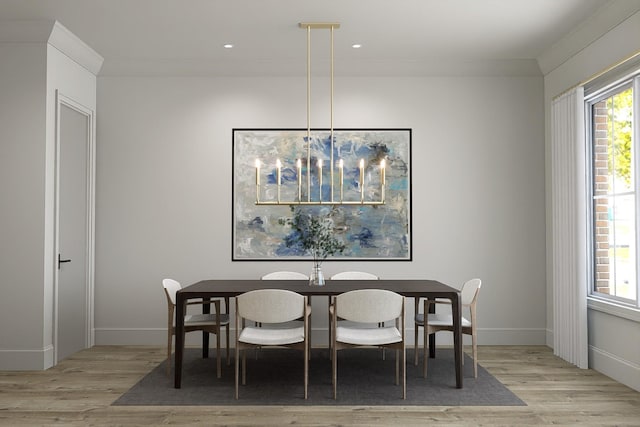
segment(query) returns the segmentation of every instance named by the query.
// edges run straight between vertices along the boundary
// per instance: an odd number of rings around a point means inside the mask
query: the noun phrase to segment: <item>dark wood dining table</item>
[[[457,388],[463,388],[462,351],[461,300],[459,290],[435,280],[419,279],[348,280],[327,280],[325,286],[309,286],[308,281],[300,280],[271,280],[267,281],[258,279],[210,279],[200,281],[185,287],[177,292],[176,305],[175,363],[174,384],[175,388],[181,388],[182,365],[184,346],[184,316],[186,312],[186,301],[193,299],[200,299],[223,298],[228,299],[249,291],[259,289],[286,289],[308,296],[334,296],[348,291],[360,289],[389,289],[406,297],[434,299],[438,298],[449,299],[451,303],[454,328],[454,344],[456,384]],[[203,338],[203,356],[208,355],[208,334],[204,333]],[[430,352],[432,358],[435,350],[435,337],[431,336],[430,341]],[[205,304],[202,309],[207,313],[209,307]]]

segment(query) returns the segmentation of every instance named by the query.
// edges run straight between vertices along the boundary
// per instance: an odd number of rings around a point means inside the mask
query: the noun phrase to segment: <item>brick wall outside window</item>
[[[606,195],[611,187],[610,179],[612,178],[608,169],[608,147],[610,142],[609,127],[609,122],[605,100],[594,105],[593,111],[594,137],[594,196]],[[595,230],[595,256],[596,292],[610,294],[610,266],[609,251],[610,247],[609,238],[610,234],[609,207],[609,198],[602,198],[594,200]]]

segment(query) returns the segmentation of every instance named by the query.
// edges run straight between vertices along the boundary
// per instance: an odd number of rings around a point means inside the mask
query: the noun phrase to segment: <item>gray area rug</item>
[[[223,358],[222,379],[216,379],[215,352],[207,359],[201,359],[201,349],[186,349],[184,357],[182,383],[182,389],[173,388],[173,369],[170,378],[166,373],[166,361],[155,368],[128,391],[115,401],[113,405],[340,405],[356,406],[385,405],[460,406],[525,406],[527,405],[483,368],[478,365],[478,379],[474,378],[472,360],[465,356],[463,389],[456,389],[452,349],[438,349],[435,359],[429,359],[428,379],[422,378],[421,359],[418,367],[413,365],[413,350],[407,350],[407,398],[403,401],[401,387],[395,385],[395,352],[387,350],[386,360],[382,360],[381,351],[374,349],[355,349],[343,350],[338,353],[338,398],[334,401],[331,380],[331,363],[326,349],[313,350],[309,375],[308,401],[303,398],[303,360],[301,351],[282,349],[262,349],[256,361],[253,351],[247,359],[247,385],[240,387],[240,399],[235,401],[234,395],[235,385],[233,353],[230,367],[226,366]]]

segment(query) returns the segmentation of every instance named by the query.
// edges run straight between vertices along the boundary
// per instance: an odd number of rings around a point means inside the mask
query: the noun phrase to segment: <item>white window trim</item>
[[[592,294],[587,299],[588,309],[593,310],[640,323],[640,309],[630,306],[620,304],[608,299],[598,297],[599,294]]]
[[[595,276],[593,254],[593,233],[589,237],[589,243],[591,254],[589,262],[589,284],[587,300],[588,308],[640,323],[640,250],[636,254],[637,297],[635,301],[630,300],[629,304],[621,302],[621,298],[596,292],[594,288]],[[591,107],[596,99],[604,93],[617,89],[625,85],[630,79],[634,95],[634,109],[633,113],[634,119],[634,147],[640,147],[640,126],[636,126],[636,121],[640,119],[640,76],[640,70],[636,69],[628,75],[614,83],[605,86],[585,96],[585,118],[587,125],[585,130],[588,135],[589,163],[587,170],[591,170],[593,151],[591,112]],[[636,155],[634,161],[634,173],[636,205],[636,247],[640,248],[640,155]],[[593,212],[591,211],[588,218],[591,228],[593,224]],[[593,194],[591,190],[589,196],[593,205]],[[593,185],[592,176],[590,175],[591,185]]]

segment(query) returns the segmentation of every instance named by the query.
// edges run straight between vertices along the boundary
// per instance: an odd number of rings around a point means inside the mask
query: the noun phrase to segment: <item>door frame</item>
[[[95,340],[94,311],[94,294],[95,236],[95,166],[96,162],[95,151],[96,128],[95,123],[95,111],[87,107],[56,90],[55,133],[55,172],[54,247],[54,296],[53,321],[54,365],[58,364],[58,338],[59,334],[58,325],[59,301],[58,296],[59,284],[58,255],[60,251],[59,243],[60,238],[59,229],[60,189],[60,145],[61,107],[65,106],[85,116],[87,121],[87,152],[86,203],[87,209],[85,258],[86,262],[85,270],[86,302],[86,325],[85,348],[93,347]]]

